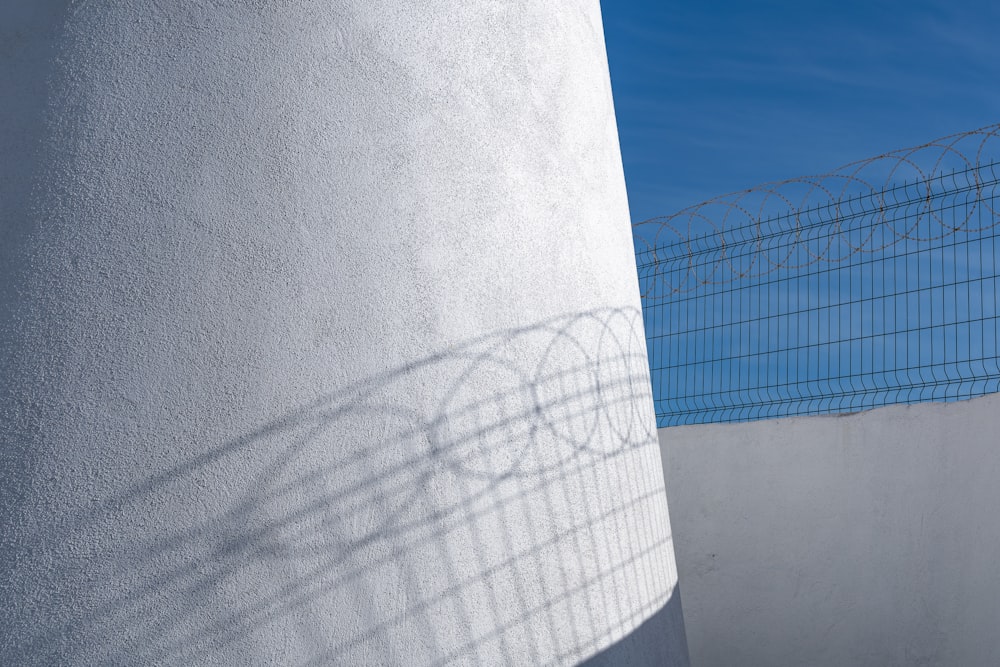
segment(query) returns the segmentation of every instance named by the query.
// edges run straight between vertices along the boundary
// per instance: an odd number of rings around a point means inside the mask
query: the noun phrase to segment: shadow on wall
[[[570,664],[595,656],[588,664],[686,664],[686,647],[670,644],[684,633],[675,579],[644,345],[637,311],[608,309],[569,316],[485,337],[334,393],[113,495],[96,513],[66,529],[68,540],[147,518],[154,528],[120,538],[118,553],[101,555],[84,564],[91,583],[70,615],[21,639],[20,656],[40,661],[122,664],[248,662],[270,655],[295,664]]]
[[[649,651],[648,647],[663,643],[667,658],[658,664],[667,665],[688,665],[688,652],[680,600],[679,587],[675,586],[674,590],[667,604],[646,620],[628,635],[609,647],[581,663],[579,667],[616,667],[624,665],[645,664]],[[674,638],[674,642],[664,642],[665,637]]]

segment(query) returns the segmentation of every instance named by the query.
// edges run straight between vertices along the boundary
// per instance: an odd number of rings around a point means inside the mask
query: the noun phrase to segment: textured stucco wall
[[[0,438],[0,593],[0,664],[574,664],[687,664],[672,548],[650,397],[628,216],[598,2],[216,0],[184,2],[14,0],[0,4]]]
[[[660,431],[692,663],[704,667],[891,666],[990,667],[1000,655],[1000,577],[996,576],[1000,555],[1000,451],[997,434],[1000,394],[969,401],[886,407],[854,415],[806,417],[737,424],[677,427]]]

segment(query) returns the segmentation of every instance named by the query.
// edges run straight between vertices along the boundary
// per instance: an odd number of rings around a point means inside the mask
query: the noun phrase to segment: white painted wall
[[[648,380],[628,213],[597,0],[559,2],[226,0],[187,2],[14,0],[0,4],[0,457],[0,664],[510,664],[687,664]]]
[[[677,427],[660,431],[692,664],[702,667],[720,666],[993,666],[1000,655],[1000,577],[997,573],[1000,560],[1000,451],[997,434],[1000,394],[969,401],[886,407],[854,415],[805,417],[747,423]]]

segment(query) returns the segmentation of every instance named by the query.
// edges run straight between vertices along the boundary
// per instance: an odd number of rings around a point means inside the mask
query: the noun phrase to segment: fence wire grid
[[[637,223],[633,228],[658,426],[754,420],[794,415],[851,412],[889,404],[958,400],[1000,391],[1000,254],[998,201],[1000,130],[999,124],[853,163],[824,175],[793,179],[724,195],[668,216]]]

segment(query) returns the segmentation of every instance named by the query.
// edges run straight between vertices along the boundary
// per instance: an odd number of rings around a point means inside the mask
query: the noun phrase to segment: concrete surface
[[[572,664],[614,650],[620,664],[687,664],[650,395],[631,237],[598,2],[216,0],[197,2],[11,0],[0,4],[0,439],[0,665],[288,664]]]
[[[660,432],[692,664],[702,667],[895,666],[986,667],[996,665],[1000,650],[1000,577],[996,574],[1000,556],[1000,452],[997,435],[1000,394],[968,401],[887,407],[853,415],[803,417],[748,423],[675,427]]]

